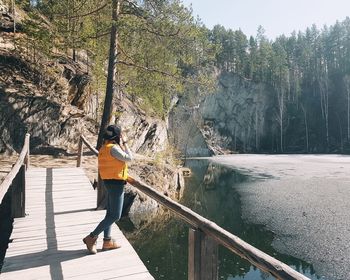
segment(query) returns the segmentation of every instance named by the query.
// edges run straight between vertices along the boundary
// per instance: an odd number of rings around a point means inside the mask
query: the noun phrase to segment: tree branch
[[[177,75],[164,71],[157,69],[144,66],[133,63],[120,60],[115,64],[121,64],[130,67],[134,67],[148,72],[157,73],[167,77],[175,78],[176,79],[186,83],[198,85],[207,86],[207,83],[196,81],[192,79],[185,78],[181,76]]]
[[[81,11],[79,10],[83,8],[82,7],[90,0],[87,0],[83,1],[79,7],[75,7],[75,10],[74,8],[73,13],[75,13],[79,11]]]
[[[178,35],[180,31],[180,29],[176,29],[178,30],[174,33],[167,34],[158,32],[158,31],[147,29],[149,28],[142,28],[141,31],[145,31],[158,36],[167,37],[172,37]]]
[[[133,58],[127,54],[121,46],[119,42],[118,43],[118,49],[120,49],[121,53],[123,53],[125,57],[129,59],[134,63],[135,63],[135,62]]]
[[[90,12],[88,12],[84,14],[78,15],[74,15],[67,17],[67,15],[65,14],[54,14],[54,16],[59,17],[63,17],[67,19],[71,19],[84,17],[94,14],[98,12],[107,6],[107,3],[104,4],[96,9]]]
[[[119,61],[115,63],[119,64],[123,64],[123,65],[137,68],[150,72],[161,74],[164,76],[172,77],[175,78],[184,79],[183,77],[179,76],[177,76],[173,74],[160,70],[153,68],[151,68],[144,66],[129,62],[119,60]]]
[[[91,36],[84,37],[82,38],[83,40],[88,39],[97,39],[105,36],[110,35],[110,31],[106,31],[106,32],[99,34],[98,34]]]

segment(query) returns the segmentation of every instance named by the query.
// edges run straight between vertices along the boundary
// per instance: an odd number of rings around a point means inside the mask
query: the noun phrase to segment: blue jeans
[[[122,211],[124,198],[124,188],[125,182],[118,180],[105,180],[103,181],[107,191],[107,203],[106,214],[103,220],[99,224],[96,228],[91,234],[93,236],[98,236],[104,230],[104,239],[111,239],[111,225],[120,219]]]

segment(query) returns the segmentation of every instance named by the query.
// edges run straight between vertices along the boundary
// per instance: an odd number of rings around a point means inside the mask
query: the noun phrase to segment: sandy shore
[[[318,275],[325,279],[349,279],[350,273],[350,157],[338,155],[233,155],[229,156],[220,156],[213,158],[214,162],[226,165],[245,173],[251,175],[255,178],[252,182],[241,184],[237,188],[241,196],[244,218],[250,222],[264,225],[276,234],[273,245],[280,252],[295,256],[313,264]]]

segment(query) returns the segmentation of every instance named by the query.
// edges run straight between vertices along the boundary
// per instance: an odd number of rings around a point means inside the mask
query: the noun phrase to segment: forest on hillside
[[[256,36],[247,37],[241,30],[231,30],[219,25],[210,30],[192,16],[192,11],[184,6],[180,0],[149,0],[143,1],[121,0],[117,1],[77,0],[56,1],[44,0],[13,0],[8,2],[9,6],[20,6],[30,15],[16,28],[30,37],[23,42],[19,37],[17,44],[24,44],[32,56],[40,51],[48,57],[54,57],[62,53],[70,55],[73,60],[84,61],[93,78],[91,84],[93,94],[98,94],[103,101],[106,84],[106,72],[110,43],[110,28],[115,25],[117,32],[117,49],[116,74],[117,93],[121,95],[125,94],[140,104],[148,113],[164,117],[168,112],[172,97],[185,94],[196,95],[215,91],[213,85],[217,84],[221,73],[231,73],[254,83],[263,83],[271,87],[271,134],[261,146],[268,150],[274,140],[276,144],[269,152],[350,152],[350,18],[319,29],[314,25],[304,31],[294,32],[288,36],[282,35],[272,41],[265,36],[263,27],[259,27]],[[117,4],[118,10],[113,19],[110,7]]]
[[[314,25],[303,32],[294,32],[288,37],[283,35],[272,41],[265,37],[263,28],[259,27],[256,37],[247,38],[240,30],[227,30],[221,26],[215,26],[211,32],[211,41],[221,47],[216,56],[216,64],[219,69],[234,73],[255,82],[260,82],[270,85],[274,90],[274,98],[271,102],[275,109],[271,112],[274,116],[276,128],[279,132],[279,152],[293,151],[294,146],[298,151],[311,152],[350,152],[350,126],[350,19],[346,18],[343,22],[337,22],[331,27],[324,26],[321,31]]]

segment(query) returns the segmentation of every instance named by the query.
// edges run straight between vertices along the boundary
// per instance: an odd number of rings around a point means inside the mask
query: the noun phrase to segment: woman
[[[111,237],[111,225],[120,219],[123,205],[124,195],[124,188],[128,175],[128,169],[126,163],[132,160],[132,154],[125,139],[122,135],[120,127],[113,125],[108,126],[104,135],[104,142],[99,151],[98,160],[98,168],[99,172],[107,191],[107,203],[106,216],[90,234],[83,239],[83,241],[86,245],[88,250],[91,254],[97,254],[96,243],[99,234],[103,231],[104,235],[102,250],[107,250],[116,249],[120,247]]]

